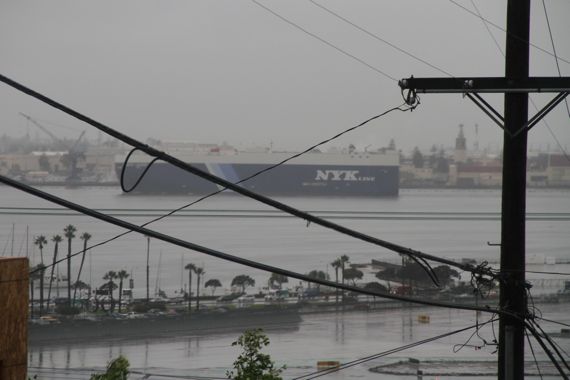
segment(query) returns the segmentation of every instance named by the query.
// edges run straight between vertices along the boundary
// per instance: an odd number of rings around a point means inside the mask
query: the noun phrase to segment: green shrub
[[[108,364],[106,372],[101,374],[92,374],[89,380],[126,380],[128,376],[129,372],[128,370],[129,366],[129,361],[122,355],[117,358],[113,360]]]
[[[239,346],[243,347],[243,351],[233,364],[234,370],[226,372],[229,379],[238,380],[282,380],[281,373],[286,367],[275,368],[275,364],[271,359],[270,355],[261,353],[261,349],[265,346],[269,345],[269,338],[265,335],[261,329],[246,330],[236,341],[232,343],[232,346]]]

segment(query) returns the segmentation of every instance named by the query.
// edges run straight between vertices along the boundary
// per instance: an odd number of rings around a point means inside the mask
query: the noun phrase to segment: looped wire
[[[137,179],[134,184],[134,185],[127,189],[124,182],[124,177],[128,163],[131,157],[135,152],[141,150],[138,148],[133,148],[127,155],[122,166],[120,178],[120,185],[123,192],[128,193],[133,191],[140,183],[150,168],[156,161],[160,159],[160,157],[153,158],[145,168],[142,173]]]
[[[475,295],[481,297],[482,300],[488,297],[491,291],[495,286],[496,275],[494,275],[490,269],[488,261],[484,261],[477,265],[471,273],[471,284],[474,290]],[[489,276],[490,278],[486,277]]]

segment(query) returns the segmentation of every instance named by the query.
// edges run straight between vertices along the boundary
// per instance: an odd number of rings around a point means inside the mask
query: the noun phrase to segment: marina
[[[280,199],[302,209],[310,210],[326,218],[344,217],[340,222],[363,231],[452,259],[472,258],[497,262],[498,249],[486,242],[497,243],[499,190],[425,190],[401,190],[399,198],[339,198],[332,202],[328,199],[295,197]],[[222,248],[256,260],[303,272],[318,268],[334,279],[334,271],[330,264],[338,255],[349,254],[352,263],[370,263],[372,259],[397,264],[401,261],[399,257],[303,223],[236,196],[218,196],[182,213],[185,217],[167,218],[152,227],[203,244]],[[316,362],[326,360],[348,361],[475,322],[475,313],[419,308],[400,307],[381,309],[335,311],[334,297],[329,297],[330,311],[317,308],[312,312],[299,314],[302,321],[264,324],[271,340],[270,352],[279,362],[288,364],[287,376],[292,377],[316,370]],[[30,369],[51,376],[84,378],[121,352],[128,356],[136,373],[170,376],[223,376],[234,355],[228,344],[239,335],[240,323],[223,331],[212,329],[201,332],[184,328],[166,336],[153,335],[150,328],[140,328],[140,339],[124,340],[118,335],[77,345],[70,342],[30,345]],[[529,232],[528,249],[529,271],[569,273],[567,236],[569,193],[565,190],[528,190]],[[205,279],[218,278],[223,285],[216,290],[214,299],[231,292],[231,280],[235,275],[246,273],[256,281],[246,292],[255,296],[266,286],[270,274],[243,268],[191,252],[187,252],[150,240],[150,280],[152,297],[158,287],[169,297],[176,297],[187,285],[186,263],[193,262],[205,268]],[[8,240],[14,224],[16,252],[28,226],[30,238],[39,234],[51,236],[71,222],[80,231],[90,231],[94,244],[123,231],[79,215],[69,215],[46,203],[6,188],[4,195],[13,207],[33,212],[33,220],[13,209],[0,218],[4,238]],[[166,210],[177,208],[194,200],[192,196],[157,197],[144,195],[129,197],[112,188],[49,188],[45,189],[98,209],[105,209],[139,225]],[[147,242],[144,237],[130,234],[110,244],[93,249],[86,259],[83,280],[96,286],[103,284],[102,276],[111,268],[126,269],[134,281],[133,294],[135,298],[144,297]],[[405,376],[379,375],[369,371],[373,367],[414,357],[423,360],[496,360],[490,348],[477,351],[470,347],[454,355],[451,346],[464,342],[468,336],[435,343],[332,375],[331,379],[373,379],[408,380]],[[541,302],[541,294],[555,294],[563,289],[566,275],[528,273],[535,301]],[[568,323],[565,303],[552,303],[546,303],[537,304],[545,317]],[[34,265],[41,257],[36,246],[30,245],[29,256]],[[374,281],[374,273],[363,269],[364,277],[360,282]],[[418,315],[429,315],[429,323],[418,322]],[[561,333],[558,326],[548,325],[548,332]],[[295,280],[282,286],[290,289],[300,285]],[[72,259],[72,269],[75,274],[80,260]],[[72,250],[80,252],[80,243],[74,240]],[[52,244],[44,247],[44,255],[54,249]],[[569,339],[557,338],[565,348]],[[211,301],[203,300],[204,307],[208,308]],[[254,306],[264,303],[257,297]],[[549,257],[554,259],[555,264],[546,263]],[[153,206],[141,209],[141,203]],[[209,289],[203,296],[211,297]]]

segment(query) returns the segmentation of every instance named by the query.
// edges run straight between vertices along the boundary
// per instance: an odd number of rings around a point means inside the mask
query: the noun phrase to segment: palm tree
[[[123,280],[127,279],[129,276],[129,274],[125,271],[127,270],[120,270],[117,274],[117,276],[119,280],[119,313],[121,313],[121,304],[122,296],[123,284]]]
[[[335,282],[338,283],[338,274],[339,270],[342,265],[340,258],[338,258],[331,263],[331,265],[335,270]],[[335,301],[338,305],[339,297],[339,290],[337,287],[335,290]]]
[[[237,275],[232,281],[231,286],[240,286],[242,289],[242,294],[245,293],[245,288],[249,286],[254,286],[255,284],[255,280],[249,276],[245,275]]]
[[[46,308],[49,312],[49,304],[50,302],[52,285],[54,277],[54,272],[56,265],[58,250],[59,243],[62,241],[62,237],[59,235],[54,235],[51,240],[55,243],[54,246],[54,250],[52,263],[51,270],[48,292],[47,304]]]
[[[64,236],[67,238],[68,242],[67,266],[67,271],[68,291],[68,306],[72,307],[71,306],[71,251],[72,239],[75,237],[76,227],[70,224],[64,228]]]
[[[114,271],[108,271],[103,277],[103,279],[108,281],[106,285],[108,288],[110,293],[111,305],[111,311],[115,310],[114,309],[114,302],[113,291],[116,287],[116,285],[113,280],[118,278],[117,273]]]
[[[84,263],[87,247],[87,243],[90,238],[92,237],[89,233],[85,232],[81,234],[80,239],[83,240],[83,248],[82,257],[77,277],[75,284],[81,283],[80,282],[80,278],[82,270]],[[77,287],[74,287],[74,292],[73,299],[75,300],[76,297]]]
[[[217,279],[211,279],[207,281],[206,280],[205,286],[206,288],[211,287],[212,287],[212,296],[213,296],[217,287],[221,287],[222,286],[221,282]]]
[[[197,276],[197,288],[196,293],[197,291],[196,298],[196,309],[197,311],[199,310],[199,306],[200,294],[199,296],[200,282],[201,276],[205,274],[204,268],[199,267],[195,267],[195,272]]]
[[[41,261],[42,265],[44,261],[43,258],[43,247],[48,243],[44,235],[41,235],[37,236],[34,242],[34,244],[38,246],[40,251],[40,254]]]
[[[192,281],[192,272],[195,271],[196,267],[193,263],[188,263],[185,267],[186,271],[187,269],[189,273],[188,292],[188,310],[190,313],[191,309],[191,297],[192,291],[191,293]]]
[[[43,307],[43,295],[44,297],[43,291],[44,285],[43,287],[44,281],[45,267],[43,257],[43,247],[48,243],[44,235],[40,235],[35,239],[34,244],[38,246],[40,251],[41,264],[40,264],[35,268],[40,269],[38,272],[41,276],[40,281],[40,316],[42,315]]]

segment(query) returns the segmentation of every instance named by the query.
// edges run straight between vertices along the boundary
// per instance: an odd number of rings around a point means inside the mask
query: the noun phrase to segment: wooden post
[[[29,265],[28,259],[23,257],[0,257],[0,380],[25,380],[27,375],[28,316],[28,299]]]

